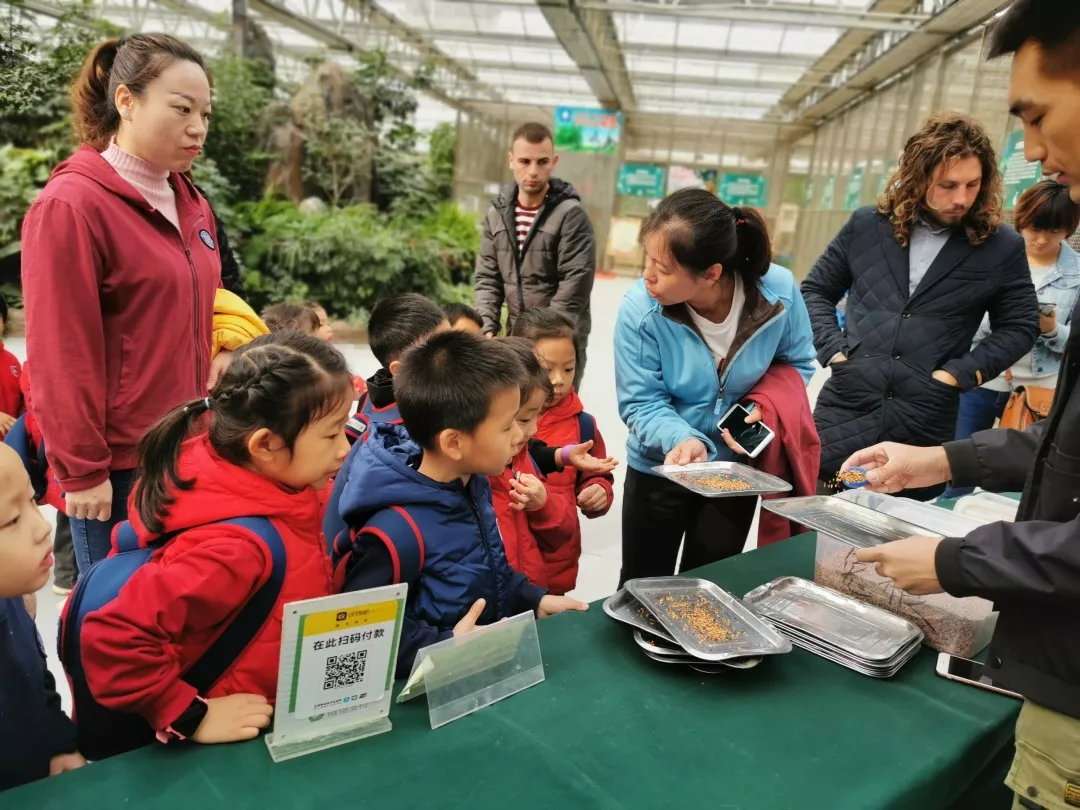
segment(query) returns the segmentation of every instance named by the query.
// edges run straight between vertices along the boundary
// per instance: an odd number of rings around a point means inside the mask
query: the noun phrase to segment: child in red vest
[[[574,324],[568,316],[556,310],[534,308],[523,312],[515,322],[512,332],[533,342],[541,364],[548,374],[554,395],[539,418],[537,437],[551,446],[564,447],[590,441],[594,442],[589,453],[599,459],[607,458],[606,447],[593,417],[586,412],[573,386],[576,364]],[[588,519],[606,515],[612,504],[614,478],[610,472],[584,473],[567,463],[562,470],[548,476],[548,490],[574,502]],[[561,545],[542,548],[542,554],[547,572],[547,586],[553,594],[564,594],[575,588],[581,551],[581,529],[575,512],[572,530]]]
[[[254,738],[269,723],[277,686],[283,604],[331,594],[331,578],[316,492],[340,467],[350,449],[343,430],[352,403],[352,386],[345,358],[328,343],[296,331],[263,336],[241,347],[209,398],[194,400],[174,409],[142,438],[129,518],[142,546],[172,535],[125,584],[115,599],[84,617],[81,634],[82,664],[95,701],[109,709],[140,714],[164,743],[189,738],[204,744]],[[222,677],[201,696],[183,674],[271,575],[273,568],[266,545],[240,525],[219,522],[245,516],[265,516],[279,533],[287,556],[285,574],[272,615]],[[209,412],[209,429],[189,439],[185,438]]]
[[[21,365],[19,360],[4,347],[2,340],[0,340],[0,439],[4,438],[17,418],[26,410],[20,385]],[[0,336],[4,335],[8,313],[8,306],[5,298],[0,294]]]
[[[552,395],[552,389],[546,373],[539,363],[533,343],[522,338],[509,337],[497,339],[513,348],[525,366],[527,377],[521,391],[521,404],[516,418],[522,429],[522,439],[514,449],[514,456],[502,475],[490,477],[493,504],[509,562],[512,568],[525,574],[531,583],[544,588],[549,588],[549,577],[545,557],[571,542],[577,527],[577,518],[573,498],[564,490],[555,490],[546,486],[542,475],[529,451],[529,441],[535,435],[540,414]]]

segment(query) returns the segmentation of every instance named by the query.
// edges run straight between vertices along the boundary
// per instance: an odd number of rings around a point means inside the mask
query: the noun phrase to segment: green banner
[[[1021,129],[1010,134],[1001,158],[1000,168],[1004,178],[1004,203],[1007,210],[1014,208],[1021,194],[1028,188],[1036,184],[1042,177],[1042,164],[1038,162],[1030,163],[1026,161],[1024,154],[1024,134]]]
[[[823,187],[819,210],[826,211],[830,211],[833,209],[836,179],[835,174],[829,174],[825,180]]]
[[[764,207],[768,204],[767,193],[767,181],[764,176],[752,174],[726,174],[721,177],[718,191],[718,195],[727,205],[736,206]]]
[[[557,107],[555,113],[554,147],[557,151],[615,155],[618,151],[623,121],[622,112],[571,107]]]
[[[896,171],[898,167],[898,163],[894,160],[885,164],[884,171],[882,175],[879,179],[877,195],[879,197],[884,194],[893,175]]]
[[[852,211],[859,207],[861,202],[863,186],[866,170],[864,164],[854,167],[848,181],[845,194],[844,203],[845,210]]]
[[[623,164],[620,168],[617,184],[617,194],[625,196],[632,196],[652,198],[657,199],[665,196],[665,170],[662,166],[643,164]]]

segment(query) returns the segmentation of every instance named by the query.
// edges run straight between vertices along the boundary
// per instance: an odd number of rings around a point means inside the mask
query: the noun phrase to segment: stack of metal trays
[[[923,632],[913,624],[892,614],[797,577],[782,577],[749,592],[744,598],[745,603],[775,626],[777,630],[797,646],[860,673],[877,678],[890,678],[918,653],[923,639]]]
[[[924,536],[937,534],[924,528],[838,497],[808,496],[762,501],[762,508],[780,515],[815,531],[829,535],[857,548],[867,548],[917,535]]]
[[[635,641],[648,659],[664,664],[688,666],[696,671],[717,674],[735,669],[749,669],[758,665],[764,656],[790,652],[791,644],[770,625],[730,594],[709,581],[676,577],[661,577],[633,580],[604,602],[603,609],[610,617],[635,627]]]

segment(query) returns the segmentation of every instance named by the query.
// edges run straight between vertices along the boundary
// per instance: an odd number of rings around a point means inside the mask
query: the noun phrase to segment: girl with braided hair
[[[85,617],[82,628],[82,653],[86,679],[96,701],[111,710],[138,713],[158,732],[159,739],[190,738],[205,744],[253,738],[268,725],[276,692],[283,604],[331,594],[329,565],[320,531],[320,510],[316,493],[341,466],[350,448],[343,432],[353,397],[350,373],[343,357],[333,346],[312,336],[294,332],[261,337],[240,348],[210,397],[192,400],[168,413],[141,441],[129,517],[142,545],[158,544],[152,559],[131,576],[116,599]],[[266,543],[245,528],[221,521],[264,516],[281,536],[286,558],[284,579],[271,616],[223,676],[202,695],[181,676],[271,576],[273,565]]]

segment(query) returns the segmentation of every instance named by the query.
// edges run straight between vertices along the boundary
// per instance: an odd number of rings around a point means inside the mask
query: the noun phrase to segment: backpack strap
[[[594,441],[596,436],[595,419],[589,414],[583,411],[577,414],[579,433],[579,443],[584,443]]]
[[[3,443],[11,447],[17,452],[30,479],[34,492],[35,501],[40,502],[47,492],[48,486],[48,463],[45,454],[44,439],[36,449],[33,445],[33,439],[27,424],[27,412],[17,418],[3,439]]]
[[[389,553],[393,567],[394,584],[412,580],[423,570],[426,554],[425,543],[422,533],[413,517],[403,507],[394,506],[382,510],[371,517],[362,528],[356,531],[353,536],[354,544],[360,540],[360,535],[368,535],[378,539],[386,548]]]
[[[217,525],[230,525],[242,528],[258,536],[266,546],[272,558],[272,569],[270,577],[247,602],[235,618],[202,655],[181,677],[198,690],[199,694],[205,694],[222,676],[252,641],[270,616],[279,597],[285,576],[286,566],[286,555],[284,543],[280,535],[269,519],[262,517],[241,517],[217,522]]]

